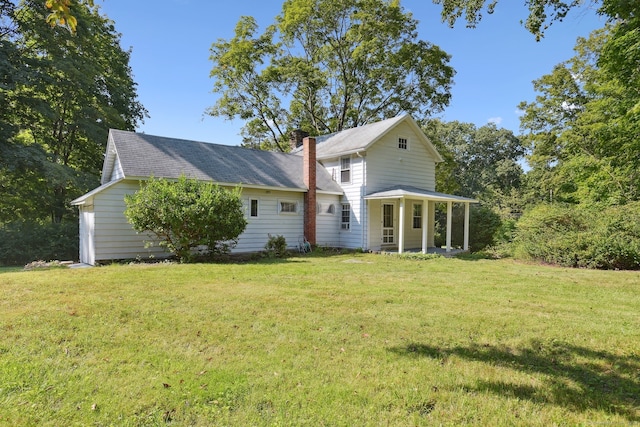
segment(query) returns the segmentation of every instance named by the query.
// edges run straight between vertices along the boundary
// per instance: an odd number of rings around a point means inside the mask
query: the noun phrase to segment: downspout
[[[367,230],[368,228],[368,216],[367,203],[365,199],[367,183],[366,162],[366,158],[359,151],[355,153],[358,157],[362,159],[363,180],[362,181],[360,201],[361,205],[360,210],[362,219],[361,234],[361,239],[362,247],[361,249],[365,250],[368,246],[367,238],[368,238]]]

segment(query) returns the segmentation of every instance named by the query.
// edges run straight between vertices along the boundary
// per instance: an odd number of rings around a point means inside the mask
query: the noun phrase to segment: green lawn
[[[0,270],[0,425],[274,425],[345,426],[484,425],[626,425],[640,422],[640,273],[564,269],[493,260],[434,259],[425,261],[401,260],[393,256],[352,254],[329,257],[310,256],[242,264],[154,265],[119,265],[88,269],[59,269],[23,272]]]

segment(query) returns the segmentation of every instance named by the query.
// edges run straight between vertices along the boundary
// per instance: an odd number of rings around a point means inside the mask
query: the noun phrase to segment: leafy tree
[[[508,209],[512,208],[512,194],[520,189],[523,171],[519,163],[524,154],[524,148],[520,140],[509,130],[499,129],[493,123],[477,128],[474,124],[455,121],[447,123],[432,119],[424,128],[425,132],[434,143],[446,161],[437,165],[436,174],[436,188],[440,191],[481,199],[486,204],[499,208]]]
[[[593,0],[573,0],[569,1],[559,0],[526,0],[523,4],[529,8],[529,14],[524,22],[525,28],[539,40],[543,37],[546,30],[555,22],[562,22],[571,9],[584,5],[594,5],[600,2]],[[475,27],[481,20],[484,14],[492,14],[497,6],[499,0],[433,0],[434,4],[442,5],[442,19],[452,27],[463,15],[468,27]],[[616,11],[632,3],[627,0],[604,0],[598,12],[616,18]]]
[[[160,240],[160,244],[172,252],[182,261],[190,261],[193,257],[193,250],[200,246],[207,246],[206,252],[215,254],[225,252],[237,243],[237,239],[247,225],[243,214],[239,187],[232,191],[221,188],[211,183],[199,181],[182,176],[177,182],[161,179],[151,179],[142,185],[140,190],[132,195],[125,196],[126,208],[125,215],[137,232],[150,232]]]
[[[135,87],[128,64],[130,54],[119,47],[120,39],[111,22],[85,1],[73,3],[70,10],[77,19],[75,35],[60,26],[52,27],[46,24],[47,9],[41,0],[26,0],[20,3],[9,0],[0,0],[0,195],[0,229],[10,237],[3,241],[0,262],[18,262],[18,258],[52,256],[77,253],[77,212],[69,206],[69,201],[98,184],[104,148],[109,128],[133,129],[146,112],[137,100]],[[36,250],[28,250],[38,235],[44,236]]]
[[[454,71],[448,64],[449,56],[437,46],[417,38],[417,22],[410,13],[404,11],[397,0],[348,0],[337,2],[330,0],[287,0],[275,21],[263,34],[257,34],[257,22],[251,17],[242,17],[236,27],[234,37],[229,40],[218,40],[211,46],[211,59],[214,65],[210,75],[215,81],[213,90],[221,96],[209,111],[211,115],[248,120],[243,132],[245,144],[286,151],[289,131],[296,128],[304,128],[314,134],[330,133],[395,116],[402,111],[410,113],[419,120],[439,111],[449,103],[449,92]]]
[[[78,21],[72,11],[72,7],[75,3],[70,0],[46,0],[45,5],[51,12],[46,19],[51,25],[57,25],[66,26],[74,34],[76,30]],[[94,5],[94,0],[85,0],[83,1],[78,1],[77,4],[86,4],[90,6]]]
[[[119,39],[112,22],[84,3],[75,6],[74,11],[78,24],[75,36],[61,26],[52,28],[45,23],[46,8],[40,1],[24,1],[13,14],[4,17],[11,20],[13,30],[1,39],[0,51],[6,59],[3,63],[10,71],[0,91],[3,102],[0,112],[0,130],[4,130],[0,148],[4,153],[0,166],[0,180],[8,193],[15,195],[14,200],[38,194],[37,212],[30,212],[29,217],[50,218],[54,222],[60,222],[66,217],[75,219],[75,212],[67,205],[70,200],[96,185],[101,168],[103,151],[109,128],[133,129],[147,112],[136,99],[136,88],[128,63],[130,54],[120,48]],[[30,181],[25,188],[23,177],[29,177]],[[3,208],[11,207],[1,202]],[[10,159],[20,160],[14,164]]]
[[[534,103],[523,102],[519,107],[526,112],[521,120],[521,128],[527,131],[525,138],[532,147],[530,159],[532,184],[530,194],[536,200],[563,201],[573,203],[595,203],[618,204],[638,199],[640,195],[640,144],[637,138],[640,127],[640,92],[631,76],[619,73],[618,62],[609,57],[603,57],[601,53],[617,43],[618,25],[594,32],[588,39],[579,39],[574,58],[555,67],[552,73],[535,81],[534,86],[540,93]]]

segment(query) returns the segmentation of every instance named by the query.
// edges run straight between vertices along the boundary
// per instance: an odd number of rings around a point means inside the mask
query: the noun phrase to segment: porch
[[[420,253],[430,253],[437,249],[433,245],[435,226],[435,202],[443,202],[447,204],[446,223],[446,245],[443,252],[448,253],[453,252],[452,243],[452,229],[453,203],[464,204],[464,232],[463,251],[469,251],[469,209],[471,203],[477,203],[477,200],[408,186],[400,186],[390,189],[373,193],[363,197],[368,204],[369,230],[369,246],[376,247],[379,240],[381,252],[393,250],[403,254],[408,248],[413,249],[418,246]],[[379,231],[376,223],[380,224]]]

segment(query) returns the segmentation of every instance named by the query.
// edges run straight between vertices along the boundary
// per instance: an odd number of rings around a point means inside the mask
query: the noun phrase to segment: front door
[[[382,204],[382,245],[391,245],[395,244],[394,214],[394,204]]]

